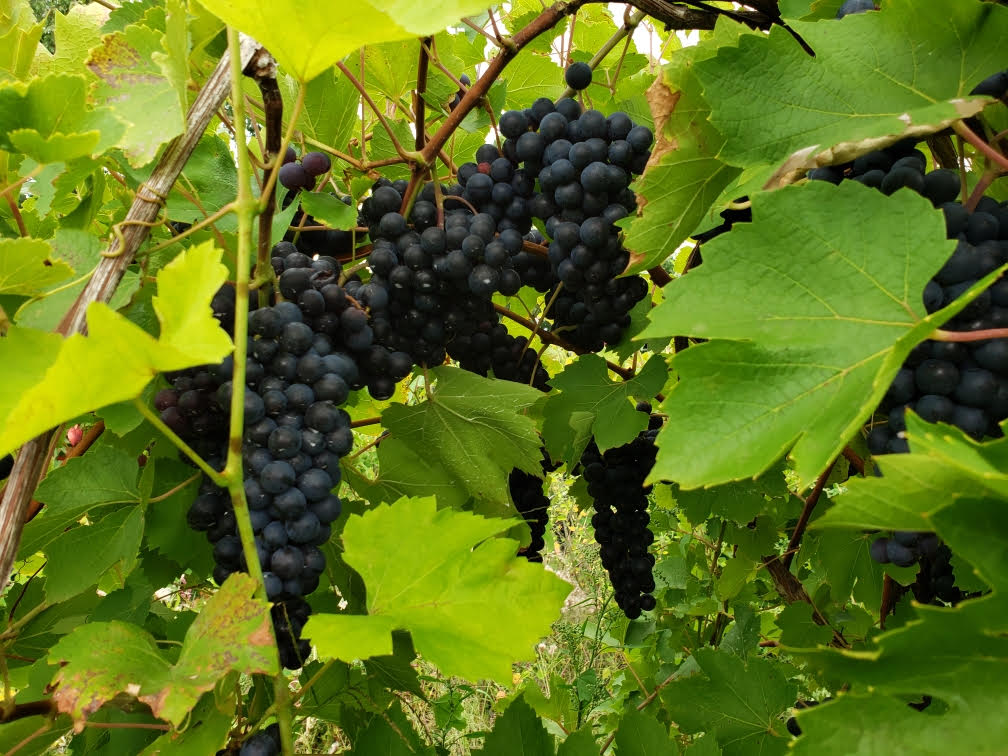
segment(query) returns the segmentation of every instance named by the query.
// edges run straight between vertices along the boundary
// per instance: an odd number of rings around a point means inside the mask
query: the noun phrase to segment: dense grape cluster
[[[655,537],[649,528],[648,497],[650,486],[644,487],[644,481],[654,464],[656,455],[655,439],[661,424],[660,418],[652,416],[649,427],[628,444],[600,453],[593,439],[581,456],[582,473],[594,503],[595,514],[592,519],[596,540],[600,545],[601,564],[607,571],[615,593],[615,600],[628,618],[634,619],[655,607],[653,569],[656,559],[648,550]],[[643,402],[637,409],[650,413],[650,407]]]
[[[329,539],[330,525],[341,513],[341,501],[332,491],[340,481],[339,458],[350,451],[353,441],[349,415],[341,408],[352,390],[365,386],[382,395],[412,368],[412,360],[376,344],[367,314],[338,282],[338,262],[321,258],[313,260],[283,241],[273,249],[279,289],[286,301],[250,311],[245,386],[244,485],[268,598],[274,602],[272,613],[282,664],[292,668],[300,667],[311,648],[299,635],[311,610],[302,597],[315,590],[326,563],[319,547]],[[168,376],[174,386],[159,393],[155,400],[163,420],[217,468],[222,465],[226,446],[228,410],[231,402],[233,366],[229,358],[219,365]],[[215,580],[220,584],[233,572],[247,569],[233,510],[227,493],[207,481],[189,510],[188,521],[192,528],[205,532],[213,546]]]
[[[417,364],[438,365],[444,362],[448,345],[453,339],[471,337],[480,324],[498,321],[490,298],[496,291],[510,296],[521,288],[520,276],[511,266],[511,257],[521,251],[523,238],[516,229],[502,229],[489,213],[474,214],[466,208],[446,209],[443,228],[438,226],[435,205],[420,196],[407,220],[399,212],[403,197],[393,184],[377,186],[362,209],[374,244],[369,260],[373,277],[359,289],[360,302],[370,309],[373,327],[381,342],[396,350],[408,353]]]
[[[642,173],[650,155],[653,133],[621,112],[607,116],[596,110],[583,111],[577,101],[567,98],[554,102],[542,97],[526,110],[503,112],[498,125],[506,139],[499,151],[493,144],[480,147],[475,162],[461,165],[458,172],[464,199],[495,218],[502,227],[529,233],[532,218],[539,218],[551,240],[547,249],[548,275],[544,263],[534,264],[525,250],[511,262],[523,283],[547,294],[553,326],[566,340],[587,351],[596,351],[619,340],[630,322],[629,310],[647,294],[647,284],[640,276],[619,277],[629,262],[629,253],[622,247],[616,222],[636,210],[636,197],[629,187],[633,176]],[[585,72],[590,83],[590,69],[584,64]]]
[[[968,342],[925,341],[915,347],[897,373],[875,413],[866,440],[872,454],[904,453],[910,450],[904,433],[906,410],[911,409],[927,421],[951,423],[977,440],[1004,435],[999,424],[1008,417],[1008,338]],[[870,152],[842,166],[829,166],[811,171],[808,177],[835,183],[852,179],[889,195],[905,187],[922,195],[943,211],[948,238],[958,241],[955,251],[923,291],[923,305],[929,314],[951,303],[981,279],[1008,261],[1008,205],[983,196],[971,212],[958,201],[962,189],[958,172],[939,168],[927,172],[927,158],[910,139],[881,150]],[[919,562],[920,569],[913,589],[918,600],[929,603],[936,598],[953,603],[961,598],[949,560],[951,553],[933,534],[896,532],[891,538],[880,537],[872,544],[871,555],[876,561],[906,567]],[[952,331],[975,331],[1008,326],[1008,279],[1001,278],[942,327]]]
[[[927,421],[951,423],[978,440],[986,436],[1001,437],[1000,422],[1008,417],[1008,339],[993,339],[968,343],[925,341],[916,347],[901,367],[880,405],[868,436],[869,449],[875,454],[907,451],[907,442],[901,435],[905,428],[905,410],[912,409]],[[891,194],[905,186],[923,195],[944,212],[948,238],[958,240],[955,252],[924,289],[923,302],[929,314],[953,302],[980,279],[1008,260],[1008,204],[983,197],[972,213],[956,201],[960,193],[959,173],[941,168],[926,172],[926,156],[909,141],[867,154],[844,166],[832,166],[811,171],[810,177],[838,183],[847,177]],[[1008,280],[1002,278],[943,326],[948,331],[970,331],[1008,326]]]

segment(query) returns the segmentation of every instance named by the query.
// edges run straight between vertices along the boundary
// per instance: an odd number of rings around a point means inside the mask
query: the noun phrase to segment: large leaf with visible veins
[[[703,265],[666,286],[666,301],[654,310],[642,337],[687,335],[711,340],[676,354],[672,364],[680,379],[663,405],[669,419],[658,439],[659,455],[650,480],[674,480],[686,489],[757,476],[790,449],[801,487],[808,486],[844,446],[880,400],[904,358],[915,345],[968,302],[969,294],[928,317],[921,298],[925,285],[951,254],[955,242],[946,240],[943,215],[918,195],[903,190],[888,198],[853,181],[834,186],[822,181],[753,197],[753,223],[739,225],[705,246]],[[993,274],[971,290],[974,295],[997,274]]]
[[[360,516],[351,517],[343,530],[344,560],[361,575],[367,588],[367,615],[318,614],[309,619],[304,631],[322,655],[348,660],[393,654],[393,630],[409,630],[417,651],[447,675],[457,675],[473,680],[488,678],[507,684],[511,681],[511,666],[514,661],[534,658],[534,644],[549,631],[571,586],[543,568],[516,556],[517,541],[493,537],[513,526],[513,521],[437,507],[434,498],[402,499],[391,505],[381,505]]]
[[[1008,35],[1008,8],[972,0],[925,3],[909,0],[884,0],[880,11],[847,16],[840,21],[791,22],[792,27],[816,50],[816,57],[809,57],[785,30],[776,25],[768,35],[742,35],[736,46],[722,46],[715,57],[697,63],[696,71],[711,109],[710,121],[726,140],[719,158],[738,166],[764,165],[767,177],[778,167],[780,176],[802,172],[813,165],[840,162],[907,135],[925,136],[980,110],[992,100],[967,94],[981,80],[1005,67],[1004,40]]]
[[[543,396],[538,390],[513,382],[483,378],[457,368],[441,367],[427,372],[434,382],[429,385],[427,401],[411,406],[393,404],[382,414],[382,422],[395,438],[421,458],[432,458],[451,476],[450,480],[474,497],[503,512],[509,511],[508,477],[512,469],[518,468],[540,476],[541,443],[527,409]]]

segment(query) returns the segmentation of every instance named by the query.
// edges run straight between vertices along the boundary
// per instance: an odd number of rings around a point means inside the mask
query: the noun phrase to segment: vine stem
[[[127,214],[121,234],[113,237],[94,274],[61,321],[57,330],[63,336],[86,331],[86,312],[90,303],[96,301],[109,302],[141,243],[146,239],[152,224],[163,204],[155,197],[168,195],[218,107],[225,99],[229,90],[229,64],[226,54],[220,60],[188,111],[185,132],[166,147],[157,166],[145,185],[147,191],[137,192]],[[18,455],[0,500],[0,590],[5,587],[19,546],[25,513],[35,488],[45,472],[48,459],[49,440],[54,433],[50,430],[26,443]],[[249,59],[259,46],[251,39],[242,48],[242,59]]]
[[[974,132],[962,121],[955,121],[951,126],[952,130],[958,135],[975,147],[988,158],[1006,170],[1008,170],[1008,157],[1001,154],[988,144]]]
[[[837,461],[835,458],[817,479],[813,489],[805,500],[803,508],[789,542],[783,560],[784,568],[789,569],[800,544],[812,512],[817,504],[827,481]]]
[[[223,476],[232,501],[237,526],[249,574],[257,583],[256,596],[265,601],[266,591],[256,546],[243,482],[242,443],[244,428],[244,391],[246,375],[250,268],[253,243],[253,221],[260,212],[259,201],[251,193],[251,166],[247,149],[237,149],[238,189],[234,207],[238,221],[236,264],[236,294],[234,332],[235,351],[230,410],[228,453]],[[245,106],[242,85],[243,66],[241,61],[238,31],[229,25],[227,32],[231,71],[231,98],[235,121],[242,129],[245,122]],[[288,685],[282,670],[273,678],[281,745],[283,756],[293,756],[292,737],[292,713]],[[275,634],[270,623],[270,631],[277,649]],[[279,663],[278,649],[275,657]]]
[[[145,418],[149,422],[163,434],[205,474],[218,486],[225,486],[227,482],[226,476],[212,467],[194,450],[169,427],[160,418],[141,398],[137,397],[133,402],[134,406]]]
[[[416,122],[415,149],[418,151],[423,149],[425,141],[425,103],[424,96],[426,92],[429,63],[429,52],[428,47],[433,41],[433,37],[429,36],[421,39],[417,72],[417,87],[415,91],[414,108],[416,116]]]
[[[594,70],[620,42],[629,37],[647,14],[643,11],[638,9],[626,16],[623,24],[599,49],[589,62],[589,66]],[[560,97],[572,97],[576,90],[568,86]]]
[[[335,64],[360,93],[365,102],[376,116],[389,137],[394,148],[402,160],[408,162],[414,162],[420,157],[418,153],[410,153],[405,150],[399,141],[384,115],[369,94],[366,89],[341,61]]]
[[[973,342],[999,338],[1008,338],[1008,328],[997,328],[995,329],[985,329],[973,331],[949,331],[942,329],[937,329],[928,337],[932,340],[950,342]]]
[[[516,313],[501,305],[495,303],[494,308],[500,314],[522,325],[540,338],[543,342],[561,347],[574,353],[581,354],[585,351],[550,332],[541,330],[536,323]],[[606,364],[609,369],[623,378],[628,380],[634,377],[634,371],[606,360]]]
[[[636,710],[641,711],[652,703],[658,696],[662,689],[670,684],[674,680],[677,673],[673,673],[657,685],[654,689],[641,703],[637,705]],[[603,756],[612,744],[616,736],[616,730],[609,735],[609,736],[601,748],[599,754]]]

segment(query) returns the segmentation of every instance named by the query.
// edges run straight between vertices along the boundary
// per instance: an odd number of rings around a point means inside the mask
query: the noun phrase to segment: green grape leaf
[[[785,753],[789,738],[780,715],[793,705],[798,686],[789,681],[783,665],[773,660],[755,657],[745,663],[737,657],[711,649],[699,649],[692,655],[702,674],[677,680],[668,686],[659,694],[682,731],[689,733],[704,731],[713,734],[727,756],[737,755]]]
[[[139,469],[135,457],[122,450],[99,443],[85,455],[68,460],[66,464],[51,471],[39,485],[35,493],[36,499],[46,505],[42,510],[23,530],[19,557],[25,559],[39,551],[44,551],[50,543],[94,508],[115,503],[131,503],[140,501],[141,496],[138,486]]]
[[[310,618],[304,631],[322,655],[348,660],[393,653],[392,629],[409,630],[417,651],[446,674],[475,679],[488,678],[507,684],[511,679],[512,661],[533,658],[534,644],[549,628],[571,587],[564,581],[516,556],[517,541],[492,537],[514,525],[514,520],[491,519],[437,507],[434,498],[403,499],[391,505],[381,505],[348,521],[343,532],[344,560],[362,576],[367,589],[367,616],[320,614]],[[389,550],[389,543],[410,543],[410,548]]]
[[[7,2],[0,11],[0,71],[5,75],[0,78],[24,79],[30,74],[35,52],[45,27],[45,23],[37,23],[29,4],[23,0],[13,2]]]
[[[788,605],[776,616],[775,623],[781,630],[780,644],[788,646],[801,647],[813,647],[819,645],[826,645],[832,640],[833,632],[829,627],[815,623],[813,619],[813,609],[808,603],[797,601]]]
[[[653,717],[641,711],[632,710],[621,718],[615,739],[616,756],[658,756],[662,754],[678,754],[680,751],[678,743],[670,737],[666,726]]]
[[[932,425],[923,421],[911,410],[906,413],[908,443],[914,453],[885,455],[874,458],[883,477],[852,478],[845,483],[846,492],[833,500],[833,507],[811,523],[810,528],[861,528],[924,531],[933,530],[932,516],[961,499],[978,498],[992,494],[1008,497],[1008,482],[1000,473],[1008,464],[1008,442],[1001,440],[980,444],[955,427],[942,423]],[[933,439],[938,439],[944,454],[954,454],[956,464],[935,466],[931,452],[935,447]],[[989,474],[973,477],[962,475],[964,469],[978,468]]]
[[[157,155],[159,148],[185,130],[185,76],[180,77],[173,72],[180,64],[184,72],[185,49],[174,52],[182,56],[181,60],[169,61],[164,46],[166,38],[162,32],[134,24],[121,32],[105,35],[100,45],[92,50],[85,64],[99,82],[94,94],[100,101],[112,103],[116,115],[128,125],[119,144],[132,164],[142,166],[152,161]]]
[[[595,756],[598,752],[598,746],[592,733],[591,725],[587,725],[570,734],[559,746],[557,750],[557,756]]]
[[[552,392],[542,401],[543,425],[542,436],[547,449],[554,460],[563,460],[571,464],[576,463],[593,435],[601,451],[628,443],[648,427],[649,415],[636,411],[632,397],[650,400],[660,392],[667,378],[667,367],[662,357],[652,357],[631,380],[611,380],[605,361],[597,355],[587,354],[579,357],[548,382],[558,392]],[[572,433],[572,420],[577,424],[577,433]]]
[[[343,230],[348,230],[356,227],[358,211],[355,205],[347,205],[331,194],[316,192],[300,192],[299,199],[305,212],[334,229]]]
[[[819,532],[808,538],[809,545],[814,547],[814,554],[810,548],[809,555],[830,584],[832,594],[845,604],[847,597],[853,596],[855,600],[868,606],[878,606],[881,600],[884,574],[884,568],[870,557],[870,545],[875,537],[858,530],[828,530]],[[802,556],[807,556],[804,550]]]
[[[984,78],[1004,67],[1003,41],[1008,34],[1008,8],[965,0],[922,5],[911,0],[888,0],[882,12],[851,15],[840,22],[792,22],[792,26],[817,52],[813,59],[802,50],[787,31],[776,25],[768,35],[743,35],[736,46],[721,46],[716,56],[695,65],[707,102],[712,103],[711,122],[727,140],[719,156],[731,165],[767,165],[766,175],[784,163],[778,174],[800,174],[816,164],[839,163],[908,135],[924,136],[979,111],[992,100],[967,93]],[[753,123],[761,124],[754,134]]]
[[[483,378],[457,368],[441,367],[429,371],[428,400],[413,406],[391,404],[382,415],[382,425],[421,458],[430,458],[451,474],[457,483],[474,497],[506,510],[509,506],[508,477],[512,469],[517,468],[541,476],[541,442],[527,411],[543,394],[534,388],[508,381]]]
[[[519,695],[502,714],[495,719],[493,729],[485,737],[483,749],[475,752],[484,756],[553,756],[555,750],[552,736],[548,733],[534,710]]]
[[[637,217],[620,223],[627,231],[625,246],[632,253],[628,272],[638,272],[659,264],[670,256],[694,230],[726,187],[741,173],[740,169],[726,164],[717,156],[725,141],[709,121],[710,108],[703,98],[694,70],[697,61],[716,52],[705,46],[695,46],[672,52],[670,64],[664,68],[646,94],[656,121],[655,142],[646,172],[635,184],[640,206]]]
[[[149,633],[137,626],[118,621],[89,623],[79,626],[54,646],[50,653],[50,660],[66,663],[56,674],[53,683],[57,688],[52,697],[60,712],[70,714],[74,719],[76,732],[82,731],[87,717],[124,690],[139,695],[143,689],[141,681],[153,681],[155,685],[165,682],[170,674],[170,665]]]
[[[713,340],[676,354],[671,365],[680,377],[663,406],[670,419],[658,439],[659,455],[649,480],[676,480],[684,489],[758,476],[789,449],[800,489],[805,489],[839,452],[876,406],[908,352],[991,282],[986,279],[943,310],[926,316],[922,296],[925,285],[950,255],[955,242],[946,240],[943,217],[924,198],[905,190],[888,197],[852,181],[835,186],[822,181],[753,197],[753,220],[705,245],[703,265],[665,287],[666,300],[654,310],[644,336],[689,335]],[[787,239],[788,256],[780,256],[782,239]],[[879,247],[882,238],[890,242],[883,252]],[[855,227],[844,220],[859,217]]]
[[[355,737],[353,752],[362,756],[415,756],[419,754],[423,756],[435,753],[433,748],[422,748],[410,722],[403,717],[396,717],[397,706],[385,717],[378,715],[372,717],[366,728]]]
[[[931,425],[908,413],[907,433],[915,455],[927,458],[937,478],[948,481],[949,491],[970,491],[974,493],[938,499],[935,511],[924,511],[928,525],[992,589],[987,595],[962,602],[953,609],[928,605],[915,606],[916,620],[874,637],[871,648],[860,650],[825,649],[794,652],[832,679],[849,682],[849,705],[833,702],[802,713],[800,721],[805,733],[797,744],[808,753],[836,753],[840,736],[846,738],[847,751],[868,752],[894,739],[898,724],[915,733],[908,742],[915,751],[934,752],[928,745],[942,743],[957,732],[955,742],[971,753],[999,753],[1008,731],[999,714],[1008,702],[1008,683],[1003,672],[1008,659],[1008,573],[1003,546],[1008,535],[1008,510],[1005,506],[1006,467],[996,465],[1008,446],[1004,439],[979,445],[957,430],[941,425]],[[944,707],[919,714],[906,706],[907,695],[932,697],[943,702]],[[853,706],[865,713],[854,728],[846,718]],[[876,713],[894,724],[874,730]],[[970,728],[970,721],[985,721],[984,728]],[[880,486],[887,478],[871,478],[870,482]]]
[[[268,605],[264,601],[251,598],[256,586],[252,577],[235,572],[207,602],[188,630],[177,663],[171,665],[150,634],[141,628],[121,622],[90,623],[79,626],[53,647],[49,659],[63,663],[53,680],[56,690],[52,697],[59,711],[73,716],[75,730],[81,732],[86,719],[106,702],[125,692],[147,704],[156,716],[178,725],[184,721],[203,693],[213,689],[218,680],[232,670],[249,674],[256,673],[276,674],[278,667]]]
[[[558,98],[564,89],[563,71],[549,55],[532,52],[517,57],[509,64],[502,75],[507,87],[507,102],[513,107],[525,107],[539,97]]]
[[[160,367],[162,371],[178,370],[195,364],[216,363],[232,348],[230,340],[213,317],[209,305],[194,306],[194,303],[209,302],[227,278],[227,268],[220,262],[220,252],[207,243],[188,249],[162,268],[157,275],[158,293],[153,299],[153,306],[161,324],[159,349],[175,349],[178,354],[172,357],[179,362],[176,367]],[[172,363],[171,359],[166,355],[159,358],[159,362]]]
[[[360,93],[346,77],[335,71],[322,73],[305,86],[305,105],[298,122],[299,126],[306,135],[322,143],[344,151],[354,131],[359,129],[360,119],[358,112]]]
[[[754,480],[727,483],[707,489],[682,490],[674,483],[670,484],[671,493],[677,505],[692,524],[699,525],[712,517],[730,520],[741,525],[747,524],[760,514],[787,503],[791,496],[783,472],[783,465],[778,464]]]
[[[802,737],[795,741],[791,753],[807,756],[846,756],[852,753],[874,754],[891,753],[910,753],[935,756],[948,753],[951,743],[953,752],[990,756],[1003,753],[1004,739],[1008,734],[1002,714],[1005,701],[1003,685],[996,685],[996,689],[983,700],[976,700],[977,708],[972,710],[971,716],[985,723],[983,727],[962,727],[967,720],[961,717],[935,716],[927,711],[919,712],[895,697],[842,695],[835,699],[795,713],[802,731]]]
[[[462,17],[486,10],[477,0],[448,0],[432,6],[397,0],[378,3],[374,0],[335,5],[321,0],[276,0],[267,4],[230,3],[223,0],[202,0],[201,4],[226,23],[252,36],[270,50],[282,67],[302,81],[309,81],[360,47],[387,41],[420,37],[437,32]],[[296,17],[299,23],[293,27],[288,21]]]
[[[229,142],[215,135],[205,134],[188,160],[179,181],[169,194],[165,213],[170,220],[192,223],[201,220],[218,211],[234,200],[237,193],[237,173]],[[235,214],[228,212],[213,224],[220,231],[234,231],[238,228]],[[139,175],[134,177],[138,182],[146,179],[147,175]],[[180,191],[181,186],[185,188],[185,192]]]
[[[0,239],[0,294],[12,294],[32,296],[42,292],[52,285],[63,281],[73,275],[73,269],[63,261],[52,257],[53,250],[47,241],[23,238],[21,239]]]
[[[54,13],[53,33],[56,51],[39,73],[66,73],[79,74],[87,70],[80,64],[87,59],[89,50],[99,45],[102,39],[103,25],[111,15],[108,9],[96,4],[71,6],[65,15],[59,12]]]
[[[12,345],[11,332],[0,344],[0,370],[5,381],[12,374],[11,384],[28,386],[0,416],[0,454],[6,453],[50,427],[94,409],[136,397],[157,373],[217,362],[233,348],[229,338],[213,317],[208,301],[226,278],[227,268],[220,262],[221,252],[208,242],[186,250],[158,272],[158,294],[153,303],[161,324],[161,335],[157,340],[103,303],[92,303],[87,312],[88,337],[76,333],[63,341],[55,358],[46,370],[36,361],[28,361],[34,370],[25,377],[25,366],[13,361],[32,336],[18,336]]]
[[[233,699],[218,702],[213,694],[205,694],[191,712],[190,718],[184,730],[167,732],[155,740],[140,752],[138,756],[203,756],[207,754],[216,753],[227,744],[233,720],[233,712],[239,703]],[[231,704],[230,711],[227,711],[227,703]]]
[[[87,81],[81,75],[52,75],[34,79],[26,85],[15,83],[0,83],[0,149],[23,153],[41,163],[64,162],[80,157],[97,156],[117,144],[124,131],[124,126],[107,107],[91,108],[87,106]]]
[[[466,492],[456,485],[451,475],[438,463],[429,456],[423,456],[408,445],[395,437],[389,437],[382,440],[377,446],[378,472],[374,479],[368,478],[356,467],[344,461],[343,468],[348,482],[354,490],[372,504],[393,502],[404,496],[434,496],[442,507],[461,508],[469,498]]]
[[[71,597],[87,588],[97,584],[106,572],[114,569],[116,580],[120,586],[136,565],[144,524],[143,510],[140,506],[120,509],[107,515],[93,524],[73,528],[54,539],[46,548],[47,563],[46,597],[49,602],[56,603]]]

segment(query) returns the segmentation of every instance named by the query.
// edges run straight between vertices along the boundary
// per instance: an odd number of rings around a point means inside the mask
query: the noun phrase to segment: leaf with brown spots
[[[179,56],[184,60],[184,51],[165,52],[163,34],[143,26],[131,25],[124,31],[104,36],[102,46],[93,49],[86,65],[99,79],[95,94],[99,101],[107,103],[121,120],[128,124],[120,143],[132,164],[139,166],[150,162],[157,154],[160,147],[182,132],[185,125],[185,79],[177,75]],[[151,117],[152,112],[159,115],[155,118]]]
[[[277,674],[278,667],[267,603],[253,598],[256,583],[248,575],[237,573],[230,577],[205,606],[188,631],[177,664],[171,665],[150,634],[138,627],[123,622],[91,623],[80,626],[53,647],[50,657],[64,664],[53,679],[54,699],[59,711],[73,717],[76,732],[82,731],[86,718],[104,704],[125,693],[148,704],[155,715],[179,726],[204,692],[211,690],[228,672]]]

